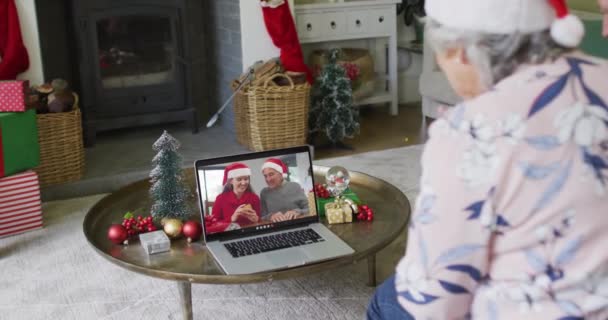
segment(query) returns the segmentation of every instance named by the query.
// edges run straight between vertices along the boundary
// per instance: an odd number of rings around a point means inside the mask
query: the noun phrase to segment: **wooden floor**
[[[360,133],[352,139],[345,139],[343,142],[353,148],[353,150],[349,150],[326,148],[318,148],[322,143],[316,143],[315,150],[315,159],[319,159],[350,155],[359,153],[401,147],[420,143],[420,140],[422,120],[420,104],[409,104],[405,105],[400,105],[398,116],[392,116],[388,114],[388,108],[384,107],[367,107],[360,110],[360,122],[361,128]]]

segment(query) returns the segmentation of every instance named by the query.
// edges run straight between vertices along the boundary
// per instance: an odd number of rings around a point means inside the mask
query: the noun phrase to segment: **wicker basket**
[[[238,91],[235,96],[233,102],[234,118],[235,124],[237,141],[238,143],[251,149],[250,144],[249,124],[248,111],[248,97],[245,91],[247,89],[243,88],[243,89]]]
[[[254,151],[260,151],[302,145],[306,143],[308,120],[310,85],[306,83],[295,85],[290,77],[285,74],[275,74],[265,80],[263,85],[252,85],[245,88],[241,98],[235,102],[235,123],[239,142]],[[277,77],[284,77],[289,81],[289,86],[276,86],[271,82]]]
[[[34,169],[39,176],[41,187],[78,180],[83,176],[85,165],[83,139],[82,135],[81,114],[78,104],[78,95],[74,93],[75,100],[73,110],[68,112],[39,114],[37,116],[38,135],[40,148],[40,165]]]

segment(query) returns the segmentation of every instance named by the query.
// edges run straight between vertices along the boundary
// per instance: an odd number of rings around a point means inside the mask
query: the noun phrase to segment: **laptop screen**
[[[313,188],[312,163],[307,147],[299,147],[267,152],[262,152],[230,157],[197,161],[196,166],[199,200],[203,216],[205,235],[208,241],[209,235],[218,236],[222,234],[240,234],[263,231],[300,222],[312,218],[317,219],[316,203]]]

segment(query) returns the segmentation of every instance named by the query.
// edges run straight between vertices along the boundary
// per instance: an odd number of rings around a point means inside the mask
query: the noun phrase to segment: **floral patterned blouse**
[[[565,320],[588,319],[608,319],[608,62],[575,52],[548,64],[521,67],[515,74],[497,84],[490,92],[457,106],[432,125],[422,160],[421,190],[410,225],[406,255],[397,266],[396,286],[399,304],[417,319],[554,319]]]

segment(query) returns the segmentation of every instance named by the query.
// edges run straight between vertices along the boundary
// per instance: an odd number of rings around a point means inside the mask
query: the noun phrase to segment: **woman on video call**
[[[432,124],[421,162],[423,167],[419,194],[409,227],[406,253],[396,268],[396,275],[377,288],[368,309],[368,319],[608,319],[608,112],[608,61],[587,55],[577,49],[584,35],[583,23],[568,11],[564,0],[425,0],[427,15],[425,37],[452,87],[464,100]]]
[[[260,215],[260,199],[253,191],[250,184],[251,170],[247,165],[240,163],[235,163],[226,167],[224,171],[223,186],[223,192],[216,197],[212,210],[212,215],[218,222],[231,223],[235,223],[242,227],[259,221]]]
[[[285,179],[288,173],[287,167],[280,159],[270,158],[265,161],[262,167],[262,172],[264,176],[267,187],[261,191],[262,213],[262,219],[277,222],[294,219],[298,217],[309,213],[308,200],[300,184],[294,182],[286,181]]]

